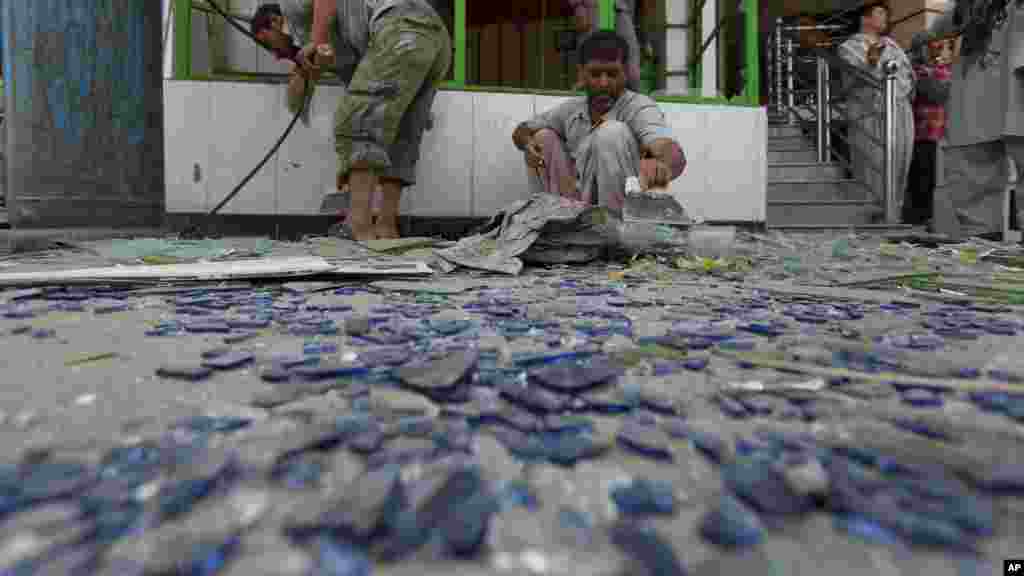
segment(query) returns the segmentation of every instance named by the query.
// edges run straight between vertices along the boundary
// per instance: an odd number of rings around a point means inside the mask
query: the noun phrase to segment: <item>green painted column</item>
[[[745,54],[745,92],[747,103],[758,106],[760,102],[760,73],[761,67],[759,50],[761,38],[758,32],[760,22],[759,5],[759,0],[744,0],[745,34],[744,42]]]
[[[615,30],[615,0],[599,0],[599,12],[600,30]]]
[[[192,51],[192,0],[174,0],[174,58],[175,80],[187,80],[191,78]]]
[[[17,228],[114,227],[147,227],[160,225],[164,211],[164,169],[162,45],[162,9],[160,1],[113,0],[4,0],[0,5],[6,40],[4,57],[8,83],[6,112],[8,165],[7,184],[10,225]]]
[[[466,12],[466,0],[455,0],[454,8],[455,12],[454,17],[454,77],[452,83],[454,87],[464,87],[466,82],[467,55]]]

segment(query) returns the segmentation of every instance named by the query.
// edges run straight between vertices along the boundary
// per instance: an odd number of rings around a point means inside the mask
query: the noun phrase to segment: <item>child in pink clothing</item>
[[[936,176],[936,166],[938,143],[944,137],[946,124],[945,102],[948,98],[951,79],[951,68],[948,55],[949,40],[937,40],[924,45],[917,51],[914,68],[917,81],[913,108],[915,124],[915,141],[903,212],[903,221],[908,224],[921,225],[931,219]]]

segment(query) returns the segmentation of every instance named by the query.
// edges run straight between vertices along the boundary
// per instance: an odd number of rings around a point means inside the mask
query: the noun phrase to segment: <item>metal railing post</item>
[[[795,114],[795,64],[794,43],[792,38],[786,39],[786,73],[787,105],[788,123],[793,125],[796,121]]]
[[[817,149],[817,159],[818,163],[824,163],[828,161],[828,152],[826,148],[827,121],[830,114],[828,102],[826,77],[827,73],[826,62],[823,56],[818,56],[817,61],[817,73],[816,100],[817,105],[816,115]]]
[[[780,16],[776,21],[774,36],[774,65],[774,78],[776,111],[780,116],[783,112],[783,104],[782,61],[783,61],[782,32],[783,20]]]
[[[831,119],[832,115],[831,104],[831,79],[830,66],[827,59],[822,58],[823,68],[823,77],[821,81],[823,85],[822,96],[825,111],[824,120],[824,136],[825,162],[831,161],[831,136]]]
[[[895,224],[899,222],[900,216],[896,200],[896,170],[894,155],[896,93],[895,89],[896,71],[896,62],[889,62],[885,68],[884,97],[884,157],[883,161],[885,214],[886,222],[890,224]]]

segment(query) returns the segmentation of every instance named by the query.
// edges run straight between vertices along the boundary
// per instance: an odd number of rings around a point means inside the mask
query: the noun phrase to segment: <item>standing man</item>
[[[895,141],[889,144],[894,147],[895,192],[897,209],[901,210],[911,162],[915,135],[912,103],[915,87],[914,71],[908,57],[901,47],[888,35],[889,6],[885,0],[870,0],[861,7],[859,33],[853,35],[839,46],[838,55],[849,64],[883,84],[887,65],[896,64],[896,100],[893,115]],[[871,193],[882,194],[884,190],[884,149],[877,143],[885,140],[884,119],[884,93],[868,85],[853,74],[849,74],[850,93],[847,104],[851,127],[849,131],[850,155],[854,176],[866,185]]]
[[[640,84],[640,50],[634,22],[635,0],[615,0],[615,31],[627,42],[629,49],[629,63],[626,69],[626,87],[632,91],[638,91]],[[577,44],[577,53],[581,51],[582,42],[588,34],[598,30],[600,19],[599,0],[567,0],[574,13],[575,28],[579,36]]]
[[[945,140],[939,152],[941,170],[934,200],[933,230],[958,240],[964,232],[962,224],[977,223],[987,232],[1001,232],[1003,223],[1004,197],[1012,171],[1008,162],[1013,162],[1017,173],[1024,172],[1024,13],[1019,0],[958,0],[954,8],[939,18],[931,27],[928,39],[948,37],[962,30],[961,52],[952,69],[952,83],[946,109],[947,120]]]
[[[253,33],[285,59],[296,53],[303,66],[296,66],[288,86],[291,95],[304,93],[307,83],[311,88],[322,71],[317,62],[332,61],[339,77],[348,87],[336,110],[335,129],[339,188],[347,184],[350,191],[350,212],[347,224],[351,237],[358,241],[399,237],[397,218],[402,188],[414,184],[420,143],[430,120],[430,110],[437,91],[436,85],[444,80],[452,60],[451,37],[443,21],[426,0],[286,0],[279,5],[261,5],[252,22]],[[380,211],[374,222],[371,201],[379,183],[382,194]],[[292,36],[284,32],[284,22],[288,22]]]

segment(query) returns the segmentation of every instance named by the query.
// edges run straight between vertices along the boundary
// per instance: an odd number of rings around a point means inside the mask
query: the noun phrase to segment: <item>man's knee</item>
[[[536,131],[532,136],[533,141],[543,146],[556,143],[560,143],[560,139],[557,132],[548,128],[543,128]]]

